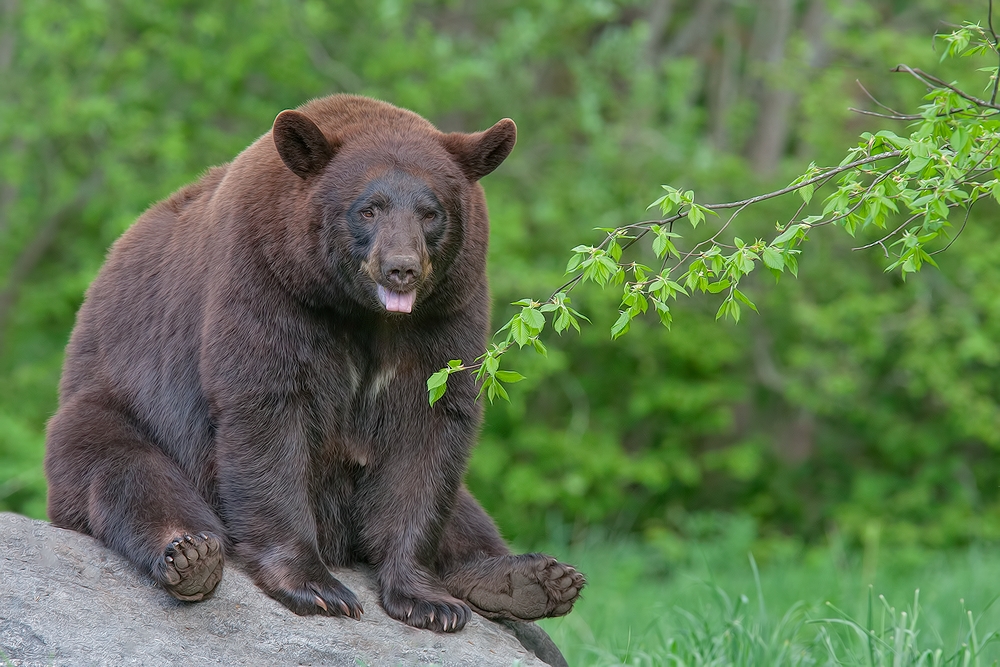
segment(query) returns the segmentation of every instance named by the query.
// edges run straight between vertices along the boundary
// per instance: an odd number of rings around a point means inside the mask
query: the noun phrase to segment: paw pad
[[[171,541],[164,551],[163,558],[163,584],[165,589],[176,598],[185,601],[200,601],[210,596],[221,579],[223,570],[223,551],[221,541],[213,533],[201,533],[197,535],[186,534]]]

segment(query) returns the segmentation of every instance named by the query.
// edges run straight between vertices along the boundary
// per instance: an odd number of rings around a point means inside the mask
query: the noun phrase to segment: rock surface
[[[379,605],[368,573],[344,569],[335,573],[360,599],[366,611],[361,621],[339,618],[297,616],[264,594],[243,573],[229,566],[213,598],[201,603],[180,603],[136,572],[130,564],[92,538],[10,513],[0,513],[0,665],[144,665],[148,664],[253,665],[396,666],[400,665],[541,666],[546,665],[523,647],[510,629],[475,615],[464,630],[450,635],[411,628],[386,616]],[[538,653],[556,665],[562,659],[542,630],[533,624],[520,624],[517,634],[547,644],[556,654]]]

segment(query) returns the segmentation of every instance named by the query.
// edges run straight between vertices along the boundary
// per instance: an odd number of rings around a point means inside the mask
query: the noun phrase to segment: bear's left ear
[[[287,110],[280,113],[275,119],[272,131],[272,137],[277,150],[283,162],[290,170],[303,179],[319,172],[328,164],[334,153],[334,148],[315,123],[302,113],[294,110]]]
[[[447,151],[454,157],[465,175],[472,181],[477,181],[497,168],[510,153],[516,143],[516,126],[513,120],[506,117],[487,130],[475,134],[453,133],[444,135],[442,142]]]

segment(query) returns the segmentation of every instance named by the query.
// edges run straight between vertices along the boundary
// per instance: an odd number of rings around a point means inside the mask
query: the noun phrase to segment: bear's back
[[[60,400],[65,403],[80,391],[130,408],[139,422],[153,431],[153,435],[179,441],[192,436],[191,429],[200,430],[207,415],[197,370],[206,287],[211,265],[217,261],[211,212],[212,198],[227,172],[228,164],[210,169],[200,180],[181,189],[148,209],[114,244],[102,269],[88,290],[69,344],[60,390]]]

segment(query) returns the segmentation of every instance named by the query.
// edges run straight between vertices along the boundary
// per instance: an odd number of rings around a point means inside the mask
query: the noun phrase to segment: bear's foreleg
[[[432,572],[437,539],[460,480],[464,458],[457,460],[447,448],[430,444],[464,436],[453,431],[434,438],[426,434],[412,433],[412,439],[392,438],[404,446],[368,469],[360,481],[355,506],[358,512],[361,543],[365,559],[373,565],[379,585],[382,605],[388,615],[415,627],[444,632],[460,630],[470,620],[472,611],[466,604],[449,593],[437,575]]]
[[[317,614],[360,618],[363,609],[355,594],[330,574],[319,553],[316,521],[308,489],[310,482],[308,440],[309,420],[305,409],[292,399],[279,400],[243,396],[244,400],[224,411],[218,422],[218,489],[221,511],[238,557],[245,563],[258,587],[299,615]]]

